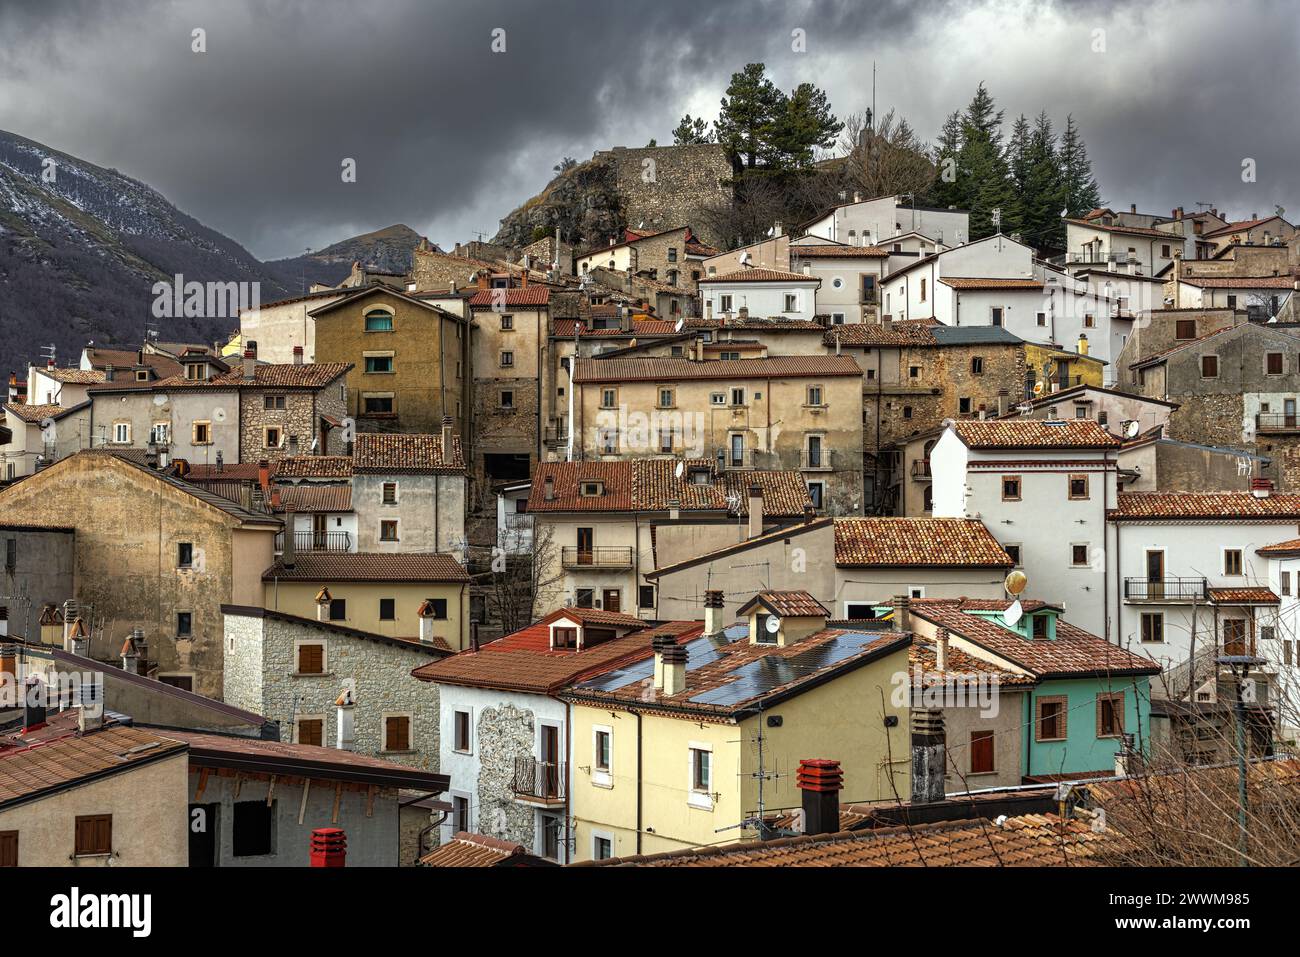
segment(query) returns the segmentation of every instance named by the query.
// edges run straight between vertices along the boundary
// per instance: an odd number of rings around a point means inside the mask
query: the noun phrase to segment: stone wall
[[[323,414],[341,421],[348,414],[344,383],[341,378],[317,391],[240,390],[241,462],[273,461],[296,455],[329,454],[343,454],[344,443],[341,429],[331,429],[327,449],[317,448],[313,452],[312,443],[320,439],[319,425]],[[265,446],[265,430],[268,426],[281,429],[281,441],[278,447],[270,448]],[[267,397],[284,397],[284,409],[267,409]]]
[[[536,825],[534,808],[515,801],[513,787],[515,757],[532,756],[534,747],[535,721],[533,712],[507,703],[481,710],[478,721],[477,736],[480,758],[480,769],[477,792],[479,802],[478,825],[480,831],[490,836],[519,843],[528,848],[535,847]]]
[[[732,191],[728,183],[734,173],[723,146],[716,144],[631,148],[618,147],[596,153],[594,160],[612,166],[615,187],[623,199],[627,225],[652,230],[664,230],[687,224],[692,225],[703,242],[716,246],[725,242],[723,237],[711,234],[701,215],[701,210],[731,200]]]

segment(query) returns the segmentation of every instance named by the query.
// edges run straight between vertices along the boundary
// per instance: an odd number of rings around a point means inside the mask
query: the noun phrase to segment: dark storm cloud
[[[870,103],[871,61],[880,63],[880,104],[898,107],[927,138],[984,78],[1009,114],[1047,107],[1061,122],[1072,111],[1084,129],[1107,200],[1158,207],[1204,199],[1247,212],[1300,194],[1295,171],[1296,133],[1287,102],[1296,63],[1296,27],[1283,2],[1255,4],[1253,17],[1234,16],[1226,5],[1197,3],[1178,11],[1147,3],[769,2],[730,0],[541,1],[275,0],[209,3],[6,3],[0,9],[0,127],[144,179],[182,208],[268,257],[292,255],[365,230],[403,221],[444,244],[495,231],[497,219],[542,186],[562,155],[584,158],[600,147],[666,142],[684,111],[713,116],[729,75],[749,60],[764,60],[783,87],[808,79],[826,87],[838,112],[860,111]],[[1243,156],[1258,159],[1260,183],[1247,187],[1238,173]],[[345,156],[357,160],[358,183],[344,185],[339,173]],[[1106,28],[1107,53],[1090,52],[1091,29]],[[206,29],[207,53],[191,53],[192,29]],[[807,54],[790,49],[794,29],[807,30]],[[490,50],[495,28],[505,29],[506,53]]]

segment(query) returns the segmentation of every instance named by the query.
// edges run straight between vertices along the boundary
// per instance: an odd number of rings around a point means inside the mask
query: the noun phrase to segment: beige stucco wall
[[[263,583],[265,608],[309,619],[317,619],[315,597],[324,584],[333,598],[346,600],[346,619],[332,623],[368,632],[392,637],[417,638],[420,632],[419,606],[426,598],[447,599],[447,619],[433,621],[435,637],[442,638],[454,649],[463,649],[467,643],[467,619],[468,587],[457,583],[385,583],[269,581]],[[395,620],[383,621],[379,619],[379,603],[382,598],[395,599]]]

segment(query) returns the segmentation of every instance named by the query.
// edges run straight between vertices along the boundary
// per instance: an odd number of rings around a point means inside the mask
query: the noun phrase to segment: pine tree
[[[961,119],[962,145],[957,157],[957,181],[965,208],[970,211],[970,238],[974,240],[991,235],[996,231],[992,221],[995,208],[1005,217],[1015,199],[1003,146],[1001,128],[1004,113],[997,109],[982,81]]]
[[[1064,234],[1061,218],[1064,196],[1060,165],[1055,136],[1050,119],[1045,111],[1040,113],[1030,134],[1026,156],[1027,171],[1023,195],[1021,231],[1025,242],[1042,252],[1062,247]]]
[[[709,143],[714,140],[707,121],[702,118],[692,118],[690,114],[686,114],[673,132],[674,145],[691,145]]]
[[[816,148],[830,149],[845,126],[833,115],[825,92],[809,83],[802,83],[786,99],[774,125],[769,157],[765,157],[770,167],[782,172],[805,169],[813,163]]]
[[[961,207],[964,200],[957,177],[956,165],[962,142],[961,118],[959,111],[954,111],[946,120],[941,132],[933,157],[936,168],[936,176],[932,190],[932,198],[935,205],[942,207]]]
[[[1027,189],[1030,172],[1029,152],[1030,148],[1031,131],[1027,118],[1022,113],[1016,120],[1007,147],[1007,160],[1013,194],[1013,202],[1004,221],[1004,229],[1009,232],[1023,232],[1030,217],[1029,209],[1033,204]]]
[[[1062,177],[1064,207],[1069,218],[1077,218],[1102,205],[1099,186],[1093,175],[1091,165],[1082,136],[1070,114],[1060,144],[1060,165]]]
[[[764,63],[750,63],[741,71],[734,74],[721,102],[719,115],[715,125],[718,142],[726,148],[737,168],[754,170],[769,149],[774,132],[785,108],[785,96],[766,75]]]

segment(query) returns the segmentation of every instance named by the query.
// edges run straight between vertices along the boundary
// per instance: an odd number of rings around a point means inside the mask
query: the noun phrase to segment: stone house
[[[16,523],[45,523],[76,529],[73,574],[74,594],[67,596],[94,608],[89,655],[101,661],[116,661],[124,640],[139,627],[149,642],[149,674],[213,698],[220,695],[222,686],[222,604],[259,605],[262,599],[261,573],[273,564],[275,538],[282,522],[268,513],[249,510],[230,500],[108,451],[85,451],[69,457],[1,491],[0,512]]]
[[[587,461],[666,457],[716,459],[721,470],[803,471],[816,506],[836,515],[862,513],[862,370],[851,357],[820,355],[696,361],[691,358],[598,358],[577,360],[574,378],[574,446],[576,455]]]
[[[639,229],[625,229],[623,240],[590,249],[575,256],[575,268],[578,275],[586,275],[597,269],[646,278],[689,293],[693,291],[697,282],[703,278],[703,259],[717,251],[697,241],[689,225],[656,232]]]
[[[460,437],[453,433],[450,419],[445,419],[440,435],[358,433],[353,455],[352,504],[356,519],[359,551],[378,553],[446,553],[463,563],[466,555],[466,472]]]
[[[468,576],[464,568],[449,555],[438,553],[359,553],[313,552],[293,555],[287,551],[272,565],[267,565],[260,577],[264,591],[256,602],[228,602],[341,625],[357,630],[389,637],[422,640],[444,649],[459,650],[468,645]]]
[[[356,431],[435,433],[441,426],[443,416],[453,416],[464,434],[468,421],[469,337],[464,316],[450,310],[464,301],[454,294],[444,301],[419,297],[382,285],[371,285],[310,311],[316,329],[316,355],[318,362],[348,364],[346,391],[348,405],[345,414],[356,421]]]
[[[1123,391],[1139,392],[1144,378],[1139,372],[1141,363],[1171,349],[1225,328],[1246,322],[1244,313],[1228,309],[1199,309],[1156,309],[1138,316],[1128,340],[1115,362],[1116,387]]]
[[[1017,404],[1001,418],[1012,419],[1055,420],[1068,419],[1091,419],[1118,437],[1133,438],[1167,428],[1172,414],[1178,407],[1177,403],[1107,388],[1094,384],[1081,384]]]
[[[543,463],[534,474],[526,512],[532,523],[533,560],[538,563],[536,607],[548,609],[565,604],[658,619],[664,618],[650,573],[670,555],[683,559],[803,520],[815,507],[804,478],[798,471],[725,470],[708,458],[677,463],[668,459],[635,459],[622,461]]]
[[[255,711],[280,724],[283,740],[326,747],[342,747],[353,753],[436,771],[439,762],[437,701],[426,685],[410,675],[413,670],[451,652],[444,647],[415,638],[398,638],[350,628],[343,625],[263,609],[223,606],[227,647],[223,695],[225,703]]]

